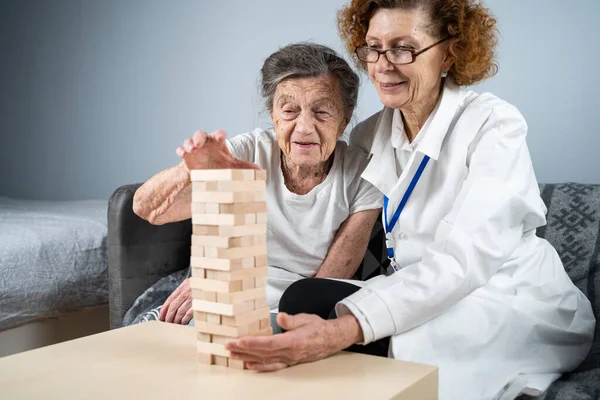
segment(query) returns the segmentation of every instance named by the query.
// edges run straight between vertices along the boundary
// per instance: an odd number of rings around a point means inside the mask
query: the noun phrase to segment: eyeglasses
[[[355,48],[355,53],[360,61],[370,63],[375,63],[379,60],[380,55],[384,54],[389,62],[393,64],[401,65],[414,63],[417,56],[451,38],[453,36],[449,36],[423,49],[417,51],[413,49],[402,47],[393,48],[385,50],[380,50],[375,48],[364,46],[359,46]]]

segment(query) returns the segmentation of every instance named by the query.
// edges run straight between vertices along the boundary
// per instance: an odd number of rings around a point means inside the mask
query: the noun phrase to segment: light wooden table
[[[299,365],[273,373],[259,373],[198,364],[196,360],[196,342],[195,329],[185,326],[155,322],[150,322],[86,337],[6,357],[0,359],[0,395],[1,399],[168,399],[172,400],[199,399],[272,399],[276,400],[301,399],[402,399],[437,400],[437,371],[435,367],[372,356],[344,352],[319,362]]]

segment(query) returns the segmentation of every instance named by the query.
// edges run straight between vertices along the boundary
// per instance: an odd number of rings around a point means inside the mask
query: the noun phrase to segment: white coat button
[[[398,235],[398,239],[401,241],[405,241],[408,240],[408,234],[405,232],[400,232]]]

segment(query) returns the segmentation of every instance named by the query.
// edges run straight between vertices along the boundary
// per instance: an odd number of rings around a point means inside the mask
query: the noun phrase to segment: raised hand
[[[176,150],[177,155],[182,158],[185,166],[188,171],[195,169],[260,169],[258,166],[248,161],[244,161],[236,158],[231,154],[225,143],[226,133],[222,130],[217,130],[208,135],[203,131],[198,131],[194,133],[193,137],[185,140],[182,146],[178,147]]]

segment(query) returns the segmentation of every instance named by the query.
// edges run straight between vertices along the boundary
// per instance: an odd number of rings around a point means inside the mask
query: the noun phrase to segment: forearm
[[[160,172],[152,177],[137,190],[134,196],[133,206],[133,210],[137,215],[153,224],[159,225],[171,222],[175,222],[191,218],[191,185],[188,172],[183,163],[177,165]]]
[[[349,252],[344,253],[341,248],[331,249],[325,261],[321,265],[315,277],[316,278],[324,278],[349,279],[353,277],[359,267],[366,250],[367,244],[357,243],[354,242],[354,248]],[[347,247],[351,247],[349,242]]]
[[[363,258],[367,248],[372,228],[380,212],[380,209],[376,209],[358,212],[352,215],[343,223],[330,246],[326,259],[325,259],[315,277],[320,278],[326,278],[349,279],[355,274]]]
[[[364,342],[363,332],[357,319],[351,314],[341,315],[339,318],[331,320],[332,337],[336,342],[340,350],[355,344]]]

